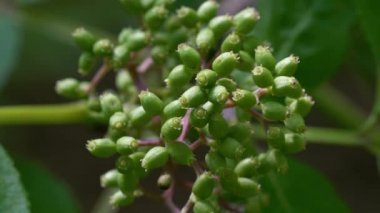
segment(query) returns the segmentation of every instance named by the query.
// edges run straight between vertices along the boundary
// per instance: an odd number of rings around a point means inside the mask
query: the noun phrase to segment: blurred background
[[[223,11],[231,14],[248,5],[256,5],[261,13],[262,19],[256,30],[257,35],[271,42],[279,58],[292,52],[302,58],[298,77],[316,99],[316,107],[306,123],[311,126],[354,128],[361,124],[356,121],[364,118],[371,110],[374,95],[376,62],[371,45],[365,34],[367,26],[362,24],[361,13],[355,1],[339,0],[250,0],[221,1]],[[135,23],[135,18],[122,9],[117,0],[0,0],[0,105],[63,103],[67,101],[54,93],[55,80],[69,77],[81,78],[77,72],[77,62],[80,52],[71,39],[70,34],[79,25],[111,35],[117,35],[121,28]],[[46,202],[51,199],[52,205],[64,205],[66,201],[70,203],[63,212],[91,212],[101,192],[98,176],[113,166],[113,162],[94,158],[85,150],[85,143],[88,139],[102,136],[104,130],[86,125],[62,125],[60,126],[1,126],[0,131],[0,140],[15,161],[28,192],[32,195],[54,188],[57,197],[29,196],[37,202]],[[375,157],[366,150],[354,147],[344,147],[310,144],[306,151],[295,157],[309,164],[330,180],[336,191],[353,212],[380,212],[380,179]],[[128,212],[167,212],[162,205],[142,199],[128,208]],[[177,4],[196,6],[202,1],[177,0]],[[33,212],[49,212],[49,207],[41,207]],[[372,17],[374,23],[380,24],[380,15]],[[350,115],[339,114],[345,109],[352,110]],[[380,8],[380,3],[377,3],[370,8]],[[71,196],[76,199],[73,203]]]

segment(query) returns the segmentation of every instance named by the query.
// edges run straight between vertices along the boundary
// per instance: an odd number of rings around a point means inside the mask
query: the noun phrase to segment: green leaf
[[[28,206],[29,206],[28,202],[25,195],[24,190],[21,183],[19,179],[19,175],[16,169],[14,168],[13,163],[1,145],[0,146],[0,190],[1,188],[0,197],[0,212],[17,213],[25,213],[29,212]]]
[[[258,7],[262,18],[255,29],[260,38],[264,39],[270,42],[275,50],[276,57],[280,59],[290,54],[294,54],[300,56],[301,61],[297,76],[306,87],[310,88],[315,87],[333,75],[338,69],[345,55],[349,40],[349,30],[354,16],[350,3],[344,0],[311,0],[307,1],[301,0],[258,0]]]
[[[342,213],[349,212],[348,208],[338,196],[329,181],[322,175],[319,172],[308,166],[295,160],[289,159],[289,172],[285,175],[270,174],[265,180],[263,184],[263,191],[269,192],[270,202],[264,212],[287,213],[316,213],[327,212]]]
[[[20,31],[19,24],[15,17],[0,9],[0,45],[1,49],[0,54],[0,89],[2,88],[14,66],[17,60],[19,51],[20,41]]]
[[[29,161],[24,161],[18,160],[16,162],[16,166],[20,172],[21,180],[23,184],[28,195],[29,200],[31,204],[31,212],[40,213],[50,213],[53,209],[55,213],[66,213],[68,212],[73,213],[80,212],[80,210],[77,202],[74,198],[67,185],[61,180],[55,177],[42,167],[36,164]]]

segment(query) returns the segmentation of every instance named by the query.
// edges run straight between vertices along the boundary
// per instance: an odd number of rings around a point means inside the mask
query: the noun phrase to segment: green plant
[[[372,114],[358,132],[335,129],[306,127],[304,119],[309,113],[315,103],[312,97],[308,95],[298,79],[299,64],[304,60],[287,52],[286,48],[297,40],[297,35],[286,40],[272,38],[272,34],[267,37],[254,30],[260,21],[259,11],[251,7],[243,9],[234,15],[218,14],[218,2],[207,0],[195,9],[187,6],[177,7],[172,0],[150,0],[144,1],[120,0],[121,4],[141,20],[141,26],[122,29],[116,39],[81,27],[72,33],[75,42],[82,52],[78,60],[78,73],[84,77],[90,76],[91,81],[69,78],[58,81],[55,88],[58,94],[76,102],[62,105],[0,107],[0,124],[58,124],[87,121],[93,125],[105,127],[104,137],[89,140],[85,146],[94,157],[115,159],[115,166],[100,177],[100,185],[111,192],[107,200],[114,206],[127,206],[143,195],[163,203],[173,212],[248,212],[275,211],[277,203],[281,203],[281,210],[287,212],[306,210],[301,203],[298,207],[289,207],[283,200],[285,195],[278,188],[287,187],[282,178],[291,177],[296,180],[294,173],[288,174],[288,170],[307,170],[288,156],[305,149],[307,141],[317,141],[331,144],[363,146],[373,153],[379,155],[377,127],[378,108],[376,103]],[[183,185],[188,191],[188,202],[176,203],[173,199],[175,189]],[[160,172],[157,182],[160,193],[145,186],[144,180],[156,172]],[[190,183],[178,176],[178,172],[185,167],[191,168],[196,176]],[[114,76],[114,86],[104,90],[98,87],[107,76]],[[339,118],[339,108],[335,116],[347,125],[359,125],[354,115],[350,118]],[[339,213],[348,210],[338,201],[334,207]],[[276,55],[266,39],[273,41],[274,50],[285,42]],[[320,93],[314,92],[317,101],[328,102]],[[371,139],[372,143],[362,144],[362,134]],[[334,113],[334,107],[330,107],[330,112]],[[308,85],[308,80],[300,79]],[[319,177],[311,172],[311,177]]]

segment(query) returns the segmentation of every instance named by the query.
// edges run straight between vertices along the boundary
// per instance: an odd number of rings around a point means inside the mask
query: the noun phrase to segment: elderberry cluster
[[[260,16],[254,8],[246,8],[234,15],[218,15],[218,2],[207,0],[196,9],[184,6],[176,9],[172,0],[119,0],[128,11],[136,13],[143,22],[140,28],[123,28],[117,39],[102,38],[83,28],[74,31],[73,36],[77,44],[83,51],[79,59],[79,73],[84,76],[91,74],[96,66],[102,63],[90,81],[81,82],[71,77],[57,82],[56,89],[59,94],[67,98],[86,100],[88,107],[88,117],[95,122],[109,126],[104,138],[89,140],[86,147],[93,156],[104,158],[116,156],[115,168],[101,176],[101,186],[116,189],[109,202],[116,206],[128,205],[145,193],[140,182],[154,170],[163,170],[157,182],[160,189],[164,191],[162,197],[173,212],[179,212],[180,208],[173,204],[172,195],[176,186],[175,173],[180,165],[194,168],[197,178],[190,186],[189,199],[182,212],[192,211],[198,213],[223,212],[235,208],[249,212],[257,212],[265,203],[266,192],[260,188],[261,179],[270,172],[283,173],[288,169],[286,154],[300,151],[305,148],[305,127],[304,118],[312,108],[313,102],[294,76],[300,60],[294,55],[276,61],[268,44],[260,41],[251,33]],[[102,77],[115,74],[115,88],[100,92],[97,87]],[[265,137],[258,135],[259,128],[265,130]],[[200,154],[199,150],[206,150],[206,155]],[[259,143],[260,136],[267,143]]]

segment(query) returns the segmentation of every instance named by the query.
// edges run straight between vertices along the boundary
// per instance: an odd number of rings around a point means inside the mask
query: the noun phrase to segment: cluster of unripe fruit
[[[174,7],[171,0],[120,0],[127,10],[137,12],[144,22],[140,29],[125,28],[121,31],[117,40],[102,39],[82,28],[76,30],[73,34],[74,39],[83,52],[79,59],[79,74],[89,75],[101,58],[103,64],[91,82],[83,82],[70,78],[59,81],[56,86],[57,93],[68,98],[87,100],[89,117],[94,121],[109,125],[105,137],[88,141],[87,148],[94,156],[106,158],[118,155],[115,168],[105,173],[101,178],[101,186],[118,189],[111,198],[111,203],[117,206],[128,205],[141,194],[140,185],[142,179],[149,175],[152,170],[163,169],[163,173],[158,180],[159,187],[163,190],[171,190],[175,185],[173,179],[174,170],[179,165],[190,166],[196,168],[197,177],[192,186],[189,203],[197,213],[210,212],[224,212],[225,205],[220,205],[221,201],[232,208],[238,206],[248,212],[256,212],[263,204],[265,193],[260,188],[260,179],[270,172],[286,172],[287,168],[286,154],[301,151],[305,146],[304,132],[305,128],[304,118],[311,109],[313,102],[294,76],[299,62],[297,57],[291,55],[277,62],[270,47],[261,42],[251,33],[260,16],[254,8],[246,8],[234,15],[217,15],[218,3],[212,0],[204,1],[197,10],[183,6],[174,13],[169,13]],[[98,94],[95,88],[101,76],[107,75],[111,69],[116,72],[116,90],[111,90]],[[266,132],[266,143],[260,144],[254,141],[255,135],[254,129],[259,123]],[[207,153],[204,157],[196,154],[197,149],[207,149]],[[153,86],[145,88],[144,81],[151,81]]]

